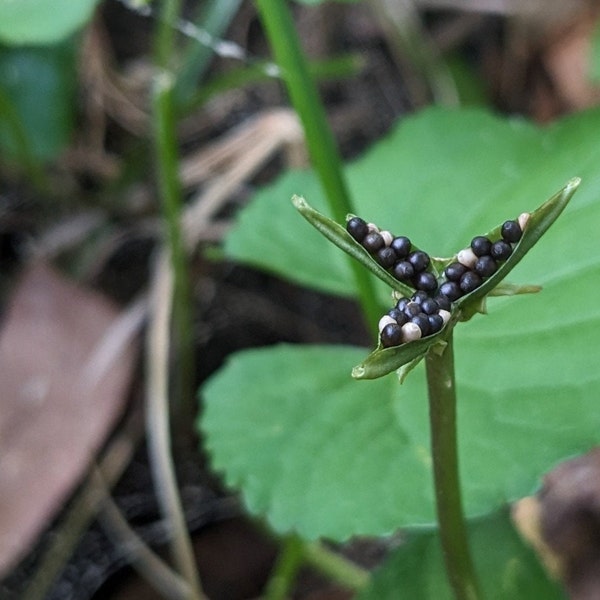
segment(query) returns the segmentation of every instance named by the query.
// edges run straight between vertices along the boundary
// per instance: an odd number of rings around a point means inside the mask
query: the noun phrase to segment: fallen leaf
[[[104,298],[69,281],[48,266],[38,263],[28,268],[13,294],[0,333],[0,574],[4,574],[20,559],[59,510],[83,475],[122,412],[136,354],[136,347],[132,340],[136,327],[120,319],[117,309]]]

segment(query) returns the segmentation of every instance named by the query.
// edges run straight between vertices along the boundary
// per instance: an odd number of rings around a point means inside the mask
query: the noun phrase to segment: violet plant
[[[595,401],[600,379],[582,339],[600,326],[600,312],[584,299],[594,295],[594,277],[600,268],[589,227],[600,220],[600,204],[592,182],[600,180],[600,152],[594,132],[600,124],[600,110],[581,114],[543,130],[521,120],[507,120],[477,109],[455,111],[433,108],[406,119],[363,158],[343,169],[284,2],[261,0],[257,4],[293,104],[303,122],[315,172],[291,172],[260,192],[244,211],[226,241],[225,252],[230,258],[256,266],[322,292],[356,298],[374,335],[380,318],[392,308],[391,289],[405,297],[415,290],[345,230],[344,221],[349,212],[400,233],[446,259],[429,259],[436,286],[444,286],[468,241],[485,236],[492,244],[503,240],[501,224],[531,210],[520,238],[497,256],[496,271],[482,270],[479,283],[450,302],[448,318],[440,330],[412,341],[385,339],[366,359],[364,348],[326,345],[278,346],[239,352],[201,389],[204,406],[199,425],[214,466],[229,486],[240,491],[246,507],[287,540],[280,565],[289,586],[301,562],[331,566],[330,556],[313,549],[320,538],[342,543],[357,534],[386,538],[402,527],[408,534],[408,543],[396,549],[366,585],[364,575],[338,565],[327,572],[368,600],[387,598],[562,598],[561,593],[516,534],[506,511],[507,503],[534,491],[540,476],[561,458],[584,451],[597,441],[600,416]],[[542,237],[567,204],[580,182],[575,178],[535,211],[539,201],[563,185],[575,171],[588,183],[579,192],[577,206],[566,211],[561,224]],[[307,229],[287,201],[298,192],[311,201],[295,198],[296,207],[319,231],[350,255],[351,263],[326,239]],[[471,319],[494,294],[489,317]],[[511,297],[540,289],[544,292],[525,299]],[[285,584],[269,598],[284,597]],[[528,251],[539,242],[538,247],[514,270]],[[503,281],[510,271],[515,284]]]

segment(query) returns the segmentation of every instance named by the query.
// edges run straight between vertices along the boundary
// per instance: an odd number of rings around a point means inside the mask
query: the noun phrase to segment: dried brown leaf
[[[12,297],[0,334],[0,574],[5,572],[23,555],[54,516],[81,478],[121,413],[136,354],[132,339],[133,327],[124,331],[115,308],[103,298],[68,281],[46,265],[37,264],[27,270]]]

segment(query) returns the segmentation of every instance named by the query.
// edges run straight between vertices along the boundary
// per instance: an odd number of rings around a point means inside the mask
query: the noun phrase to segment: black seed
[[[430,292],[434,292],[437,288],[437,281],[435,277],[432,273],[426,271],[417,274],[413,280],[415,288],[425,291]]]
[[[425,314],[430,315],[436,314],[439,311],[440,307],[437,301],[432,298],[427,298],[421,302],[421,309]]]
[[[368,233],[368,228],[367,224],[364,220],[359,217],[352,217],[346,224],[346,229],[349,234],[358,242],[362,242],[365,237]]]
[[[396,320],[397,320],[398,316],[402,314],[402,312],[396,308],[394,308],[389,311],[388,311],[387,315]]]
[[[417,325],[421,331],[423,337],[429,335],[430,327],[429,320],[427,315],[421,312],[412,318],[411,322]]]
[[[452,281],[449,281],[442,284],[439,289],[439,293],[445,296],[452,302],[460,298],[463,294],[461,291],[461,289],[457,283]]]
[[[497,264],[495,260],[489,255],[484,255],[486,256],[479,257],[474,267],[475,272],[482,277],[489,277],[494,274],[497,270]]]
[[[434,299],[437,303],[439,307],[439,309],[444,309],[442,310],[450,311],[451,309],[451,301],[447,296],[440,292]]]
[[[379,233],[375,232],[369,232],[365,237],[362,242],[363,247],[370,253],[373,254],[385,246],[383,238]]]
[[[395,319],[397,323],[401,326],[407,322],[408,321],[408,317],[406,316],[404,312],[396,308],[392,309],[388,312],[389,316]]]
[[[385,347],[397,346],[401,344],[402,340],[402,333],[401,326],[397,324],[391,323],[384,327],[380,335],[381,343]]]
[[[430,297],[429,296],[425,291],[419,290],[418,290],[411,296],[411,300],[418,303],[419,304],[421,304],[423,300],[424,300]]]
[[[480,276],[473,271],[468,271],[461,277],[460,284],[460,288],[463,293],[467,294],[473,291],[482,284],[482,280]]]
[[[471,244],[471,248],[474,254],[479,257],[489,254],[491,246],[491,241],[487,237],[483,236],[477,236],[472,239]]]
[[[503,261],[508,259],[512,253],[512,249],[511,244],[503,240],[500,240],[493,243],[490,250],[490,255],[495,259],[499,261]]]
[[[390,247],[382,247],[377,253],[375,258],[380,265],[385,268],[390,268],[394,265],[397,260],[397,256],[394,250]]]
[[[407,305],[411,300],[409,298],[403,297],[398,300],[396,307],[398,310],[403,311]]]
[[[416,251],[409,254],[408,260],[413,266],[416,273],[422,272],[429,266],[430,260],[428,254],[422,251]]]
[[[393,275],[398,279],[404,281],[410,281],[414,275],[415,271],[413,265],[407,261],[403,261],[396,263],[393,268]]]
[[[443,318],[438,314],[429,314],[428,317],[430,328],[430,334],[436,333],[441,330],[444,324]]]
[[[509,220],[504,223],[501,228],[501,233],[502,237],[506,242],[515,243],[521,239],[522,233],[521,227],[520,227],[518,222],[513,220]]]
[[[404,309],[404,313],[407,317],[411,318],[417,315],[422,312],[421,307],[418,303],[412,301],[408,303]]]
[[[407,257],[410,252],[412,245],[410,239],[404,236],[400,236],[394,238],[389,246],[397,253],[398,257],[402,259]]]
[[[448,280],[458,282],[460,278],[468,269],[466,266],[459,262],[454,262],[447,266],[444,272],[445,275]]]

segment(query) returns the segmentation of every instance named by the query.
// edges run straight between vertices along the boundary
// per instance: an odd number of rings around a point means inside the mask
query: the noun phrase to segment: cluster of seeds
[[[414,249],[409,238],[402,236],[396,237],[388,231],[380,230],[376,225],[369,223],[358,217],[353,217],[348,221],[346,226],[348,233],[368,251],[381,266],[387,270],[398,280],[420,290],[432,293],[437,289],[438,285],[435,275],[428,270],[430,263],[430,256],[425,252]]]
[[[446,267],[440,281],[428,270],[431,261],[427,253],[414,249],[409,238],[403,236],[397,237],[358,217],[351,218],[346,225],[348,233],[370,253],[376,261],[396,278],[417,290],[410,298],[401,298],[389,312],[380,319],[379,328],[381,342],[384,347],[394,346],[438,333],[449,319],[452,303],[476,289],[499,268],[500,264],[509,258],[515,245],[520,239],[529,215],[525,212],[516,220],[506,221],[501,228],[501,239],[493,241],[483,235],[474,237],[469,247],[462,250],[457,254],[457,260]]]

